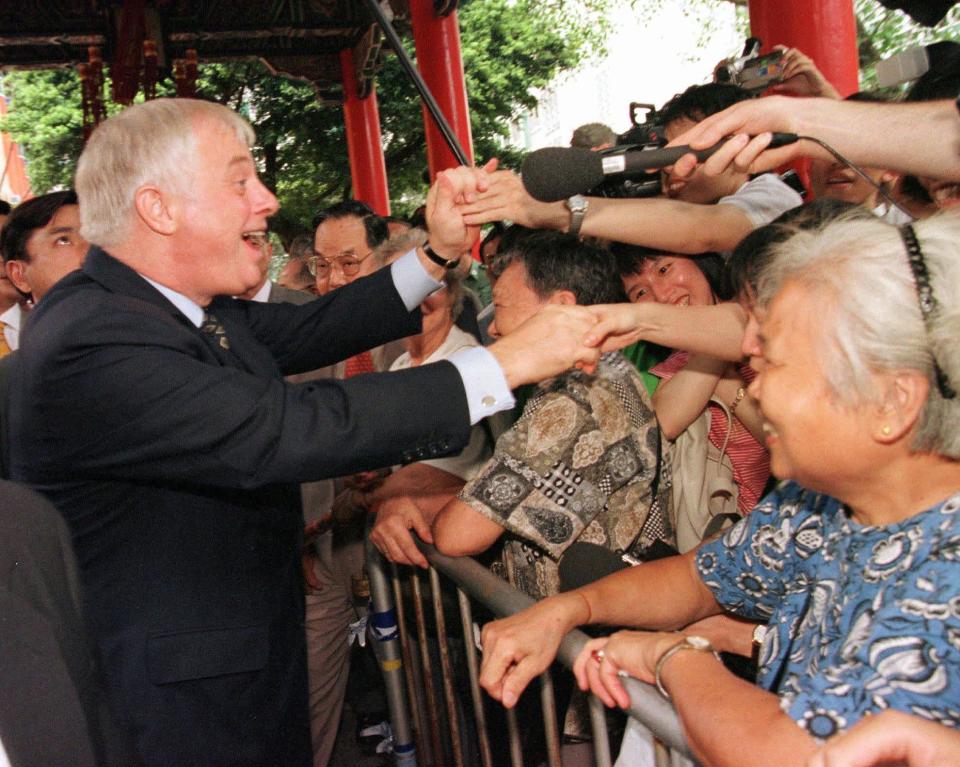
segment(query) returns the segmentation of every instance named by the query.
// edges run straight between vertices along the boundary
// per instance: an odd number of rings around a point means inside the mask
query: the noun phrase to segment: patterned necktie
[[[375,372],[372,356],[369,351],[365,351],[348,359],[346,362],[344,377],[349,378],[357,375]]]
[[[9,354],[13,351],[6,339],[5,330],[8,326],[7,323],[0,321],[0,358],[1,358]]]
[[[200,328],[201,332],[210,336],[223,350],[230,350],[230,344],[223,326],[217,317],[211,313],[205,313]]]

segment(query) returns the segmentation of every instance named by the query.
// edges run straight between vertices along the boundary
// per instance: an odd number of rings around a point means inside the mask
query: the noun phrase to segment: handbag
[[[709,407],[674,440],[668,449],[669,462],[671,467],[670,519],[676,533],[677,548],[682,553],[693,549],[705,539],[732,525],[741,518],[737,508],[738,488],[734,479],[732,462],[725,450],[733,430],[733,416],[726,404],[712,397],[711,402],[717,404],[726,416],[727,430],[722,448],[718,449],[709,439],[712,414]]]

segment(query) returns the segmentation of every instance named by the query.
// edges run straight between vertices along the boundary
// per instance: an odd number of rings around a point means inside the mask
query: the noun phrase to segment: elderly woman
[[[955,393],[960,384],[960,217],[947,215],[901,229],[873,220],[839,221],[812,232],[801,232],[782,245],[761,281],[759,299],[762,306],[758,375],[749,390],[763,411],[774,474],[790,478],[726,534],[685,555],[634,567],[485,627],[481,684],[510,707],[527,682],[552,659],[562,635],[580,623],[640,626],[651,632],[622,632],[590,642],[574,666],[581,687],[591,687],[608,705],[629,703],[617,675],[622,671],[656,685],[675,703],[694,754],[705,764],[803,764],[820,742],[848,728],[869,713],[893,708],[954,726],[960,706],[960,613],[955,593],[960,571],[960,400]],[[666,633],[724,611],[766,623],[757,687],[735,677],[716,659],[710,642],[694,633]]]

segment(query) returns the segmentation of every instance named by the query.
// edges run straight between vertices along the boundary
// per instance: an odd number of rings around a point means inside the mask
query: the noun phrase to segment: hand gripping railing
[[[418,539],[418,544],[431,564],[430,579],[443,694],[442,708],[437,698],[435,669],[428,647],[425,612],[423,608],[419,571],[410,573],[418,637],[411,639],[405,630],[404,605],[396,567],[384,561],[367,536],[367,560],[373,605],[370,619],[378,659],[383,670],[393,728],[396,765],[406,767],[453,764],[457,767],[474,764],[491,767],[492,761],[481,690],[478,683],[478,666],[469,596],[501,618],[516,613],[534,604],[532,599],[512,587],[470,557],[450,558]],[[465,754],[462,747],[464,715],[456,696],[438,573],[456,583],[478,754]],[[628,677],[622,680],[632,703],[627,713],[650,730],[656,738],[677,755],[690,755],[678,718],[672,706],[651,686]],[[549,765],[560,766],[559,734],[549,675],[544,673],[541,686]],[[590,717],[593,730],[594,756],[597,767],[609,767],[611,762],[603,704],[594,696],[590,696]],[[576,629],[565,636],[558,653],[558,660],[570,669],[588,637]],[[507,711],[512,765],[523,765],[513,710]],[[440,736],[443,724],[449,729],[450,742],[445,744]]]

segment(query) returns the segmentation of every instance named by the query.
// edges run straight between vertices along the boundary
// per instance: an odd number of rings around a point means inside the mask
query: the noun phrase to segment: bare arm
[[[703,205],[667,199],[623,199],[589,198],[589,208],[580,231],[583,235],[597,237],[662,249],[669,252],[688,254],[699,254],[711,251],[732,250],[740,240],[754,228],[746,214],[734,205]],[[534,200],[525,190],[519,177],[511,171],[500,171],[490,175],[488,185],[474,195],[474,200],[459,207],[464,220],[472,226],[505,219],[531,227],[567,231],[570,215],[563,202],[543,203]]]
[[[692,551],[683,555],[646,563],[614,574],[582,588],[543,600],[521,613],[487,624],[482,635],[484,651],[480,682],[490,695],[511,707],[532,678],[543,671],[553,661],[563,636],[578,625],[592,623],[637,626],[659,629],[676,629],[722,610],[699,576]],[[637,599],[639,594],[670,594],[670,599]]]
[[[443,553],[452,556],[467,556],[483,552],[493,544],[504,531],[503,527],[482,515],[467,504],[457,498],[452,498],[437,514],[432,523],[432,533],[436,547]]]
[[[774,150],[767,150],[771,130],[815,137],[826,142],[854,162],[871,167],[947,180],[960,180],[960,118],[955,103],[949,100],[922,103],[886,104],[848,102],[822,98],[805,99],[773,96],[739,103],[708,118],[674,140],[673,145],[689,145],[696,149],[707,148],[726,137],[735,137],[703,164],[709,173],[721,173],[731,162],[739,169],[759,172],[775,168],[795,158],[804,156],[830,158],[827,152],[812,142],[804,141]],[[696,157],[688,154],[673,167],[677,175],[689,174],[696,165]]]
[[[602,351],[614,351],[641,340],[696,354],[705,354],[730,362],[739,362],[743,357],[740,347],[743,340],[743,331],[747,323],[747,315],[739,304],[725,303],[708,306],[677,306],[650,302],[637,304],[596,304],[588,308],[598,319],[597,325],[588,334],[585,343],[589,346],[599,345]]]
[[[662,667],[661,680],[670,695],[682,722],[688,742],[699,762],[708,767],[743,767],[775,764],[800,767],[816,750],[817,744],[802,728],[780,709],[778,697],[736,677],[708,652],[685,651],[673,654]],[[629,699],[617,674],[621,670],[648,683],[653,682],[657,660],[680,639],[676,634],[633,632],[619,632],[607,639],[597,639],[587,644],[574,666],[581,689],[593,689],[607,705],[629,705]],[[592,652],[603,649],[603,659],[598,663]]]
[[[661,382],[653,396],[652,401],[660,428],[667,439],[674,440],[702,414],[715,392],[727,365],[723,361],[704,355],[693,355],[685,367],[667,380]]]

